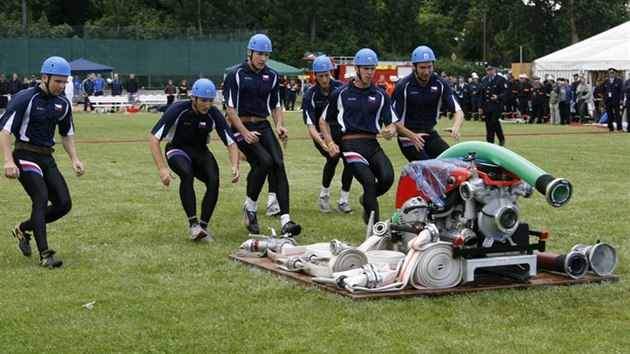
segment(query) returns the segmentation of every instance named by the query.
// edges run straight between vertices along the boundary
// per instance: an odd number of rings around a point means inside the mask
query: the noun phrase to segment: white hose
[[[339,253],[331,258],[329,265],[330,269],[332,269],[333,273],[358,268],[368,263],[366,254],[361,251],[357,249],[352,248],[348,248],[343,250]]]

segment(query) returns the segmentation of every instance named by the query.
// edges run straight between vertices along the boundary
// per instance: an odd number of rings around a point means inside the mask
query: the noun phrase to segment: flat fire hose
[[[432,229],[426,228],[418,236],[409,242],[409,252],[396,271],[397,279],[391,279],[388,269],[382,269],[374,274],[373,269],[364,269],[362,274],[352,273],[351,275],[334,273],[334,279],[314,279],[314,281],[337,284],[352,292],[381,292],[402,290],[409,285],[417,289],[440,289],[453,287],[461,283],[462,273],[461,260],[453,258],[451,244],[439,241],[431,242]]]
[[[399,282],[410,285],[417,289],[442,289],[454,287],[460,283],[462,278],[462,272],[461,259],[453,259],[452,248],[452,244],[439,241],[422,244],[419,248],[412,248],[407,255],[399,275]]]

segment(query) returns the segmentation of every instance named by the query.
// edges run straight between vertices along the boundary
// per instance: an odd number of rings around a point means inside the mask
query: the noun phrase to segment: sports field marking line
[[[587,132],[560,132],[538,133],[506,133],[505,136],[542,136],[565,135],[574,135],[597,134],[615,134],[607,131],[589,131]],[[149,139],[109,139],[105,140],[93,139],[86,139],[84,140],[76,140],[77,143],[142,143],[149,142]],[[310,136],[298,136],[296,137],[291,137],[290,140],[311,140]],[[485,137],[485,134],[472,134],[470,135],[462,135],[462,137]],[[382,138],[380,135],[377,137]]]

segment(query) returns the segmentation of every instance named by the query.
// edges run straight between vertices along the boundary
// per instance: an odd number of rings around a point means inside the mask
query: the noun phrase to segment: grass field
[[[61,269],[47,270],[37,267],[37,255],[23,258],[10,234],[11,228],[30,213],[30,201],[17,181],[0,178],[0,351],[5,353],[24,352],[143,352],[406,353],[410,352],[447,353],[618,353],[630,351],[630,299],[628,282],[629,178],[630,134],[607,134],[605,129],[560,126],[504,124],[508,146],[554,176],[568,178],[574,186],[574,200],[559,210],[548,206],[541,194],[521,200],[523,219],[535,228],[549,230],[548,251],[567,253],[574,244],[593,244],[599,239],[617,246],[619,265],[615,273],[622,278],[618,283],[499,291],[431,298],[422,297],[394,300],[353,301],[228,261],[248,235],[240,221],[248,164],[241,164],[242,180],[230,185],[227,152],[214,133],[210,145],[221,167],[222,183],[218,206],[210,225],[217,241],[212,245],[187,242],[187,222],[179,201],[177,186],[162,187],[148,148],[149,131],[159,117],[154,114],[104,115],[76,113],[77,150],[88,171],[80,179],[71,175],[70,162],[60,146],[55,157],[68,182],[74,204],[71,214],[48,226],[50,243],[65,263]],[[302,244],[340,239],[358,245],[365,236],[358,200],[362,187],[355,181],[350,195],[355,214],[320,214],[317,207],[323,159],[314,149],[298,113],[286,113],[286,123],[292,138],[284,154],[291,188],[291,216],[303,226]],[[484,123],[465,122],[462,140],[484,140]],[[380,141],[398,173],[405,164],[395,142]],[[386,217],[393,212],[395,187],[381,199],[381,215]],[[279,220],[266,217],[261,206],[258,213],[262,231],[279,226]],[[340,166],[333,185],[331,200],[339,198]],[[82,305],[95,301],[91,311]],[[440,129],[448,126],[448,119],[439,124]],[[198,182],[198,198],[202,190]]]

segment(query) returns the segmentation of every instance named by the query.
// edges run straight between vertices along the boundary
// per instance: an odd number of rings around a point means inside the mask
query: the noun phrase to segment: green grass
[[[146,139],[158,116],[153,114],[79,114],[75,116],[79,156],[88,167],[85,177],[72,177],[69,160],[60,146],[56,158],[73,196],[74,208],[66,217],[48,226],[50,243],[65,263],[58,271],[38,268],[37,257],[23,258],[10,234],[10,229],[30,213],[30,201],[17,181],[0,178],[0,347],[2,352],[278,352],[338,353],[469,352],[499,353],[579,352],[602,353],[627,352],[630,345],[627,332],[630,321],[629,286],[624,278],[628,272],[628,203],[630,134],[581,134],[606,131],[598,128],[504,124],[508,146],[552,175],[569,179],[574,187],[574,199],[560,210],[548,206],[540,194],[521,200],[523,219],[535,228],[550,231],[548,250],[564,254],[576,243],[593,244],[599,239],[617,246],[619,265],[615,274],[622,277],[619,283],[487,292],[431,298],[426,297],[356,301],[292,282],[227,260],[248,236],[240,220],[248,164],[241,164],[242,181],[230,185],[227,152],[214,134],[210,145],[222,168],[219,202],[210,226],[218,241],[211,245],[187,242],[187,223],[179,201],[177,183],[169,188],[161,185],[146,142],[93,143],[89,140]],[[323,159],[315,150],[297,112],[284,115],[292,138],[284,156],[291,188],[291,216],[303,225],[302,244],[340,239],[358,245],[365,236],[357,200],[362,188],[354,181],[350,200],[357,213],[320,215],[317,206]],[[462,140],[484,140],[484,123],[465,122]],[[398,173],[405,163],[395,142],[380,141]],[[393,212],[395,188],[380,199],[383,217]],[[279,221],[265,216],[260,207],[261,230],[279,226]],[[339,197],[340,166],[331,191],[333,201]],[[81,306],[95,300],[92,311]],[[444,119],[439,126],[444,129],[450,123]]]

